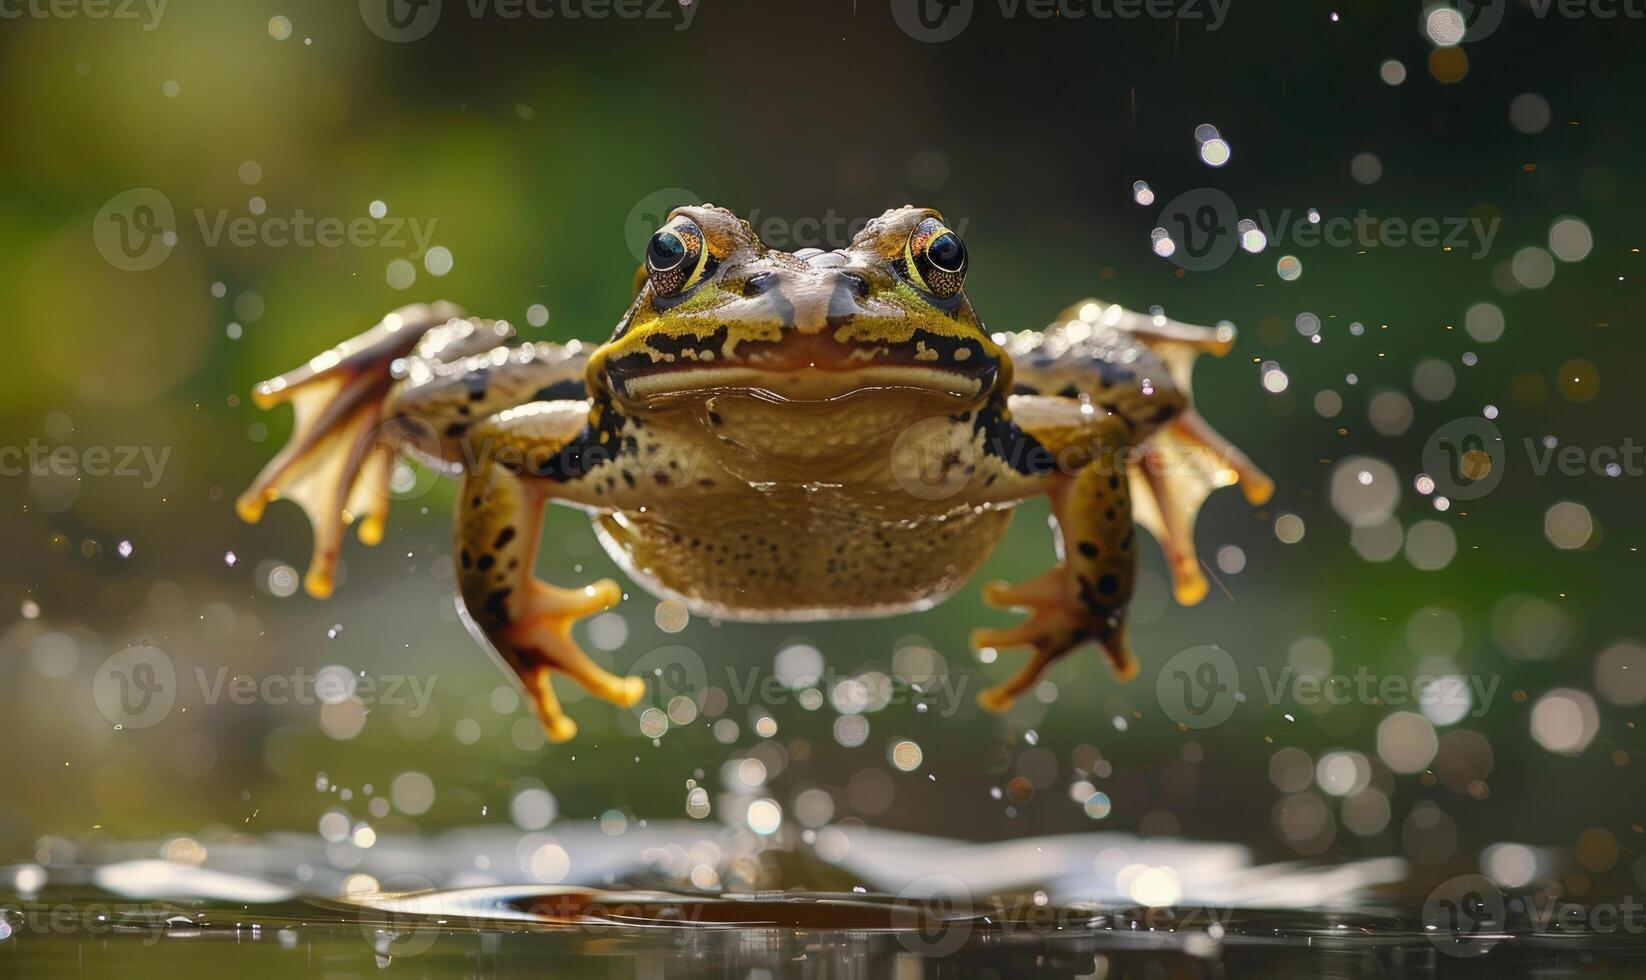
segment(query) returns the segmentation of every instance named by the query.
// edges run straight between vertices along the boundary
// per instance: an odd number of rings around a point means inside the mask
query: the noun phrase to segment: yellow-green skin
[[[601,347],[540,343],[512,346],[508,324],[467,318],[448,305],[408,307],[297,371],[258,386],[259,403],[293,402],[299,419],[291,441],[240,500],[241,515],[256,521],[267,501],[286,495],[305,507],[318,532],[308,591],[328,594],[345,523],[358,518],[368,544],[381,538],[393,454],[407,450],[463,476],[456,539],[460,599],[476,629],[520,676],[552,740],[575,733],[549,685],[552,672],[566,673],[601,698],[630,705],[644,693],[642,679],[616,677],[593,663],[569,637],[572,622],[618,601],[610,580],[572,590],[534,579],[542,506],[551,500],[589,510],[606,551],[644,588],[725,620],[879,617],[929,607],[962,587],[998,543],[1016,503],[1048,494],[1060,529],[1059,562],[1043,576],[1017,586],[990,585],[984,598],[1031,613],[1018,627],[975,632],[975,645],[1032,647],[1035,653],[1014,678],[981,695],[985,706],[1003,710],[1055,659],[1086,640],[1098,640],[1123,678],[1136,671],[1123,626],[1135,568],[1134,515],[1162,540],[1180,601],[1195,602],[1206,592],[1192,545],[1193,514],[1212,487],[1241,481],[1255,503],[1268,498],[1270,482],[1188,407],[1188,374],[1195,354],[1228,350],[1233,330],[1192,327],[1091,301],[1073,307],[1047,330],[990,335],[955,280],[952,296],[922,276],[918,253],[941,224],[936,212],[907,206],[872,220],[844,251],[771,251],[732,213],[708,206],[677,209],[669,223],[698,246],[688,267],[638,278],[636,300]]]

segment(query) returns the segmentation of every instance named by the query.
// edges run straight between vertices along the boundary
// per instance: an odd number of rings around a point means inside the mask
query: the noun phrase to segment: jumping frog
[[[1136,565],[1135,523],[1161,541],[1179,603],[1194,604],[1207,592],[1191,537],[1199,505],[1213,488],[1238,482],[1254,506],[1269,499],[1273,483],[1189,406],[1189,376],[1196,355],[1229,351],[1233,327],[1200,328],[1090,300],[1074,305],[1045,330],[990,334],[964,293],[969,253],[937,211],[904,206],[869,222],[845,250],[770,250],[734,213],[708,205],[676,209],[649,241],[632,303],[604,345],[519,343],[507,322],[468,317],[450,304],[412,305],[253,392],[259,406],[294,405],[293,436],[238,501],[239,514],[252,523],[280,496],[299,503],[316,531],[305,587],[316,598],[329,595],[346,524],[368,545],[382,540],[396,454],[408,452],[462,479],[456,518],[456,577],[464,619],[516,673],[551,741],[575,735],[550,681],[559,672],[610,703],[628,707],[644,695],[643,678],[610,674],[573,641],[572,624],[617,603],[621,589],[610,579],[567,589],[533,577],[544,504],[551,501],[587,510],[605,550],[638,584],[702,614],[728,620],[806,620],[884,616],[933,606],[961,588],[1000,540],[1016,504],[1049,496],[1058,531],[1057,563],[1026,582],[985,586],[987,603],[1027,611],[1017,626],[973,631],[973,646],[1030,650],[1016,675],[979,695],[984,707],[1001,712],[1068,651],[1095,640],[1122,679],[1138,671],[1124,621]]]

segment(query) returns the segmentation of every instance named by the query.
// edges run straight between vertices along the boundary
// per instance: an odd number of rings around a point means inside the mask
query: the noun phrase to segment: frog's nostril
[[[743,287],[744,294],[751,297],[761,295],[777,285],[777,277],[772,272],[760,272],[746,280]]]
[[[861,298],[868,296],[870,291],[869,282],[862,276],[855,273],[842,271],[838,274],[853,294]]]

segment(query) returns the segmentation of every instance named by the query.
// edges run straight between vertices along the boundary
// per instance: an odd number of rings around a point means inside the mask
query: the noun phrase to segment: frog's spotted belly
[[[890,615],[930,607],[963,586],[992,551],[1010,521],[1010,510],[963,511],[944,520],[899,521],[867,509],[795,507],[778,500],[749,502],[741,499],[735,506],[695,508],[689,520],[669,519],[650,513],[620,512],[597,517],[596,529],[607,552],[649,591],[682,599],[697,614],[736,620],[799,620]]]

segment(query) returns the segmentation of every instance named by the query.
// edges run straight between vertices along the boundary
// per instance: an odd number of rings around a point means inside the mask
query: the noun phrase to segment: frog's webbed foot
[[[459,313],[456,307],[445,304],[408,306],[388,316],[371,329],[318,356],[303,367],[258,385],[253,392],[254,403],[266,409],[287,401],[294,406],[295,422],[290,439],[237,500],[237,513],[249,523],[259,522],[269,501],[290,498],[302,508],[314,529],[313,555],[303,584],[310,594],[322,598],[330,594],[346,525],[360,518],[359,539],[371,546],[381,541],[390,498],[389,482],[398,439],[384,428],[384,404],[394,384],[391,364],[410,353],[427,332]]]
[[[551,683],[554,672],[564,673],[595,696],[623,708],[633,705],[645,694],[644,679],[635,676],[619,677],[595,663],[570,635],[575,621],[610,608],[622,598],[620,588],[612,579],[604,579],[582,589],[562,589],[533,579],[528,583],[526,596],[519,606],[520,617],[498,630],[494,641],[526,686],[535,711],[550,741],[561,742],[571,739],[578,731],[575,722],[564,714]]]
[[[979,694],[979,703],[989,711],[1004,711],[1060,658],[1086,641],[1095,641],[1103,648],[1117,677],[1125,681],[1136,675],[1139,666],[1126,637],[1125,614],[1132,590],[1135,565],[1135,534],[1132,523],[1129,484],[1111,445],[1102,444],[1101,421],[1083,435],[1095,446],[1089,461],[1073,474],[1057,474],[1049,490],[1061,542],[1063,560],[1045,573],[1019,584],[992,583],[984,588],[983,599],[992,606],[1028,610],[1027,618],[1012,627],[974,630],[971,641],[974,648],[1032,648],[1030,658],[1010,679]],[[1039,433],[1054,444],[1076,437],[1078,428],[1058,426],[1052,417],[1043,417]],[[1030,404],[1022,415],[1032,418],[1038,414]]]
[[[1182,605],[1195,605],[1205,597],[1209,588],[1194,545],[1194,527],[1201,505],[1216,488],[1238,483],[1250,504],[1261,505],[1273,496],[1274,482],[1191,408],[1148,439],[1131,467],[1134,519],[1154,536],[1161,545],[1172,580],[1175,600]]]
[[[1069,390],[1128,419],[1130,430],[1124,440],[1143,450],[1132,459],[1131,479],[1136,519],[1162,544],[1177,601],[1188,606],[1204,599],[1208,585],[1194,547],[1194,524],[1202,503],[1215,488],[1239,483],[1250,503],[1261,506],[1273,495],[1274,483],[1243,453],[1216,432],[1194,407],[1191,390],[1194,363],[1203,355],[1223,356],[1231,350],[1237,333],[1231,325],[1199,326],[1132,311],[1096,300],[1086,300],[1065,310],[1044,335],[1019,342],[1056,355],[1043,363],[1030,358],[1020,376],[1032,388],[1048,392]]]
[[[533,578],[544,506],[554,489],[550,480],[522,475],[490,455],[479,459],[463,482],[457,520],[457,574],[462,607],[480,639],[491,646],[520,680],[550,741],[563,742],[573,737],[578,727],[564,712],[551,684],[554,673],[564,674],[598,698],[622,707],[633,706],[645,693],[643,678],[615,676],[595,662],[575,641],[570,633],[576,621],[611,607],[622,597],[618,584],[608,578],[581,588],[561,588]],[[471,446],[523,458],[529,451],[552,454],[577,435],[587,414],[579,404],[555,403],[520,410],[482,422],[471,433]]]
[[[1026,610],[1029,614],[1016,625],[1002,628],[980,628],[973,631],[970,638],[972,648],[1010,649],[1026,647],[1032,650],[1027,660],[1010,678],[981,692],[978,699],[982,707],[996,713],[1007,711],[1017,698],[1033,687],[1053,664],[1086,640],[1096,640],[1106,654],[1117,677],[1125,681],[1136,675],[1139,665],[1130,648],[1123,623],[1118,618],[1098,615],[1082,601],[1070,599],[1070,572],[1061,564],[1035,578],[1013,586],[1000,581],[987,584],[982,595],[986,603],[997,608]]]

